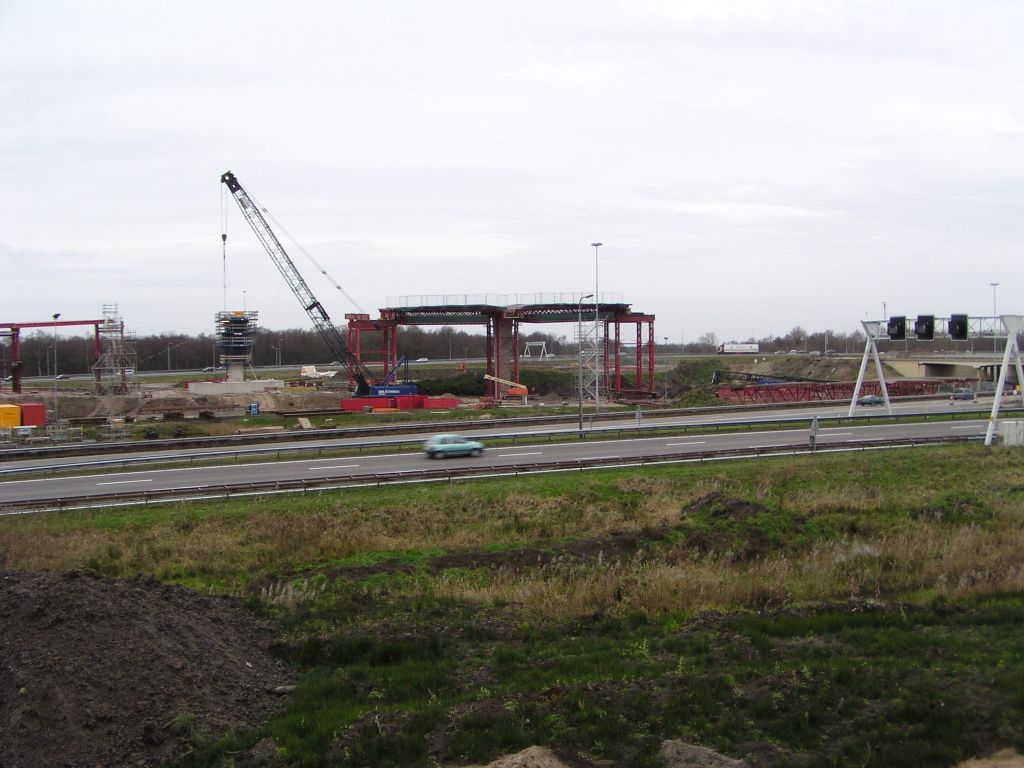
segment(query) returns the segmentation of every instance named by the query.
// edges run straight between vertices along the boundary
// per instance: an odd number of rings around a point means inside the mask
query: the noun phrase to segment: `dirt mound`
[[[1005,749],[987,758],[974,758],[958,764],[957,768],[1021,768],[1024,764],[1024,756],[1020,755],[1015,749]]]
[[[665,763],[672,768],[687,766],[691,768],[744,768],[746,764],[742,761],[731,759],[709,749],[695,745],[691,745],[679,740],[671,740],[662,743],[660,754]]]
[[[485,768],[567,768],[566,764],[562,761],[550,750],[544,747],[534,746],[515,754],[504,756],[488,764]]]
[[[664,741],[661,747],[660,756],[666,765],[672,768],[745,768],[744,762],[727,758],[712,750],[678,741]],[[534,746],[518,753],[504,756],[488,764],[485,768],[568,768],[568,764],[562,760],[552,750],[542,747]],[[595,765],[595,763],[585,760],[574,760],[573,763]]]
[[[292,685],[294,673],[266,652],[278,635],[273,626],[244,612],[233,599],[202,595],[143,574],[129,579],[109,579],[87,569],[60,573],[0,570],[0,767],[11,768],[42,766],[154,765],[174,761],[196,745],[233,727],[256,726],[282,707],[279,687]]]
[[[760,514],[768,512],[767,508],[760,504],[736,498],[725,497],[719,492],[713,492],[700,499],[691,506],[689,512],[703,512],[713,519],[727,518],[732,519],[741,519],[750,518]]]

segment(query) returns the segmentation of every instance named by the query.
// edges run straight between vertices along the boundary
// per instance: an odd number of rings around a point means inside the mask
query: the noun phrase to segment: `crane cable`
[[[226,197],[227,191],[224,184],[220,184],[221,193],[221,218],[222,240],[222,269],[223,291],[223,310],[227,312],[226,287],[226,251],[227,229],[227,210]]]
[[[262,213],[268,217],[299,251],[303,253],[306,257],[322,275],[326,277],[338,291],[342,293],[345,297],[360,313],[365,314],[363,309],[340,285],[291,235],[288,231],[263,205],[252,193],[247,190],[246,191],[249,196],[259,208]]]

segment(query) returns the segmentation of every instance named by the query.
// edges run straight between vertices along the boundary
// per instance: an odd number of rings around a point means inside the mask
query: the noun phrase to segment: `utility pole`
[[[600,242],[591,243],[595,250],[595,292],[593,296],[595,300],[595,407],[595,413],[599,411],[600,403],[601,354],[601,339],[599,313],[599,284],[598,280],[599,272],[599,247],[604,244]]]
[[[582,344],[583,340],[582,327],[582,302],[586,299],[591,298],[591,294],[580,298],[578,304],[578,326],[577,330],[578,338],[578,381],[579,385],[578,392],[578,402],[579,406],[578,410],[579,420],[578,427],[580,435],[582,435],[583,425],[583,391],[584,390]]]
[[[992,288],[992,316],[995,317],[995,321],[992,325],[992,382],[999,378],[998,365],[998,361],[999,357],[996,348],[996,344],[998,341],[998,321],[999,315],[995,308],[995,290],[1000,285],[997,283],[988,283]]]
[[[58,423],[58,408],[57,385],[57,322],[62,313],[53,313],[54,327],[54,368],[53,372],[54,380],[54,391],[53,396],[54,400],[53,413],[53,423],[56,427]]]

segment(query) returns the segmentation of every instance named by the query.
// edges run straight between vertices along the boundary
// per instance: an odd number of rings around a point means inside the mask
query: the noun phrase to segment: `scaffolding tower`
[[[256,340],[258,313],[254,311],[222,311],[217,313],[215,319],[216,325],[217,345],[220,350],[220,360],[227,370],[227,381],[232,382],[240,382],[245,380],[245,366],[251,367],[252,351]]]
[[[134,332],[126,332],[117,304],[104,304],[103,309],[103,322],[97,325],[97,333],[99,344],[99,355],[93,369],[95,380],[96,393],[100,395],[126,395],[134,384],[132,379],[136,365],[136,341]]]
[[[599,356],[601,349],[601,329],[605,327],[603,323],[595,323],[593,319],[584,317],[582,321],[576,323],[575,341],[580,354],[581,375],[577,378],[577,389],[582,388],[577,394],[582,401],[592,401],[597,402],[600,390],[599,376],[601,369]]]

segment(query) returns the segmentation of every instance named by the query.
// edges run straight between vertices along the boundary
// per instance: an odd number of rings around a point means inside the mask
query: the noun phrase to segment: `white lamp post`
[[[594,295],[581,296],[578,303],[578,344],[579,378],[578,401],[579,407],[578,411],[579,417],[579,432],[582,433],[583,425],[583,388],[584,384],[583,377],[582,336],[582,302],[586,299],[590,298]]]
[[[995,322],[993,328],[993,357],[994,365],[992,375],[993,382],[997,381],[998,377],[998,354],[997,350],[998,332],[999,327],[998,322]],[[998,320],[996,296],[996,290],[999,284],[998,282],[990,283],[993,290],[993,315]]]
[[[57,426],[58,420],[58,408],[57,385],[57,322],[62,313],[53,313],[54,327],[54,369],[53,373],[54,379],[54,395],[53,418],[53,424]]]
[[[595,292],[593,296],[595,299],[595,412],[599,411],[600,399],[600,383],[601,355],[600,344],[601,338],[599,320],[599,284],[598,280],[599,272],[599,248],[604,243],[596,242],[591,244],[595,249]]]

